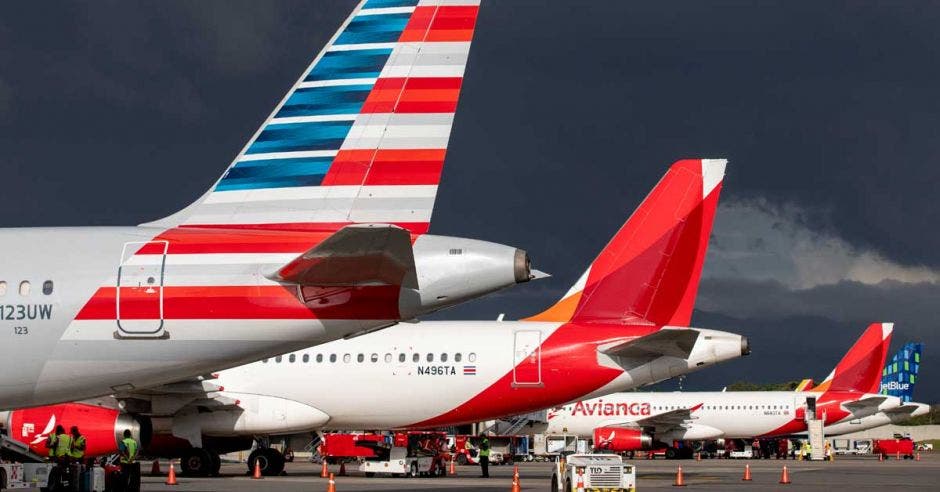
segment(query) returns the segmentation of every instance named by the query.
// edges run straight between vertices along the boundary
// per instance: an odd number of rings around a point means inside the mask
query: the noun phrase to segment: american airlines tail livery
[[[191,205],[169,217],[135,227],[0,229],[0,345],[7,349],[0,361],[0,409],[87,398],[166,383],[344,337],[366,333],[530,279],[532,275],[525,251],[487,242],[427,234],[478,10],[478,0],[362,1],[208,192]]]
[[[926,413],[925,406],[904,403],[898,398],[879,394],[881,375],[893,328],[892,323],[873,323],[863,334],[824,381],[813,390],[798,392],[767,391],[731,392],[619,393],[601,398],[580,401],[549,410],[547,426],[542,431],[548,434],[570,434],[593,438],[595,448],[616,451],[630,451],[648,449],[655,445],[667,447],[667,456],[677,456],[677,450],[671,447],[674,441],[731,438],[775,437],[806,433],[806,418],[824,419],[826,435],[833,435],[867,428],[856,422],[860,419],[884,412],[905,412],[908,416]]]
[[[725,160],[692,159],[675,163],[561,301],[542,313],[522,321],[453,321],[404,323],[364,336],[332,342],[220,372],[215,379],[184,381],[143,391],[118,392],[122,407],[142,423],[141,430],[152,430],[148,453],[181,457],[185,472],[196,474],[212,473],[219,453],[250,447],[254,436],[317,430],[419,428],[448,426],[534,411],[566,402],[654,383],[748,353],[747,340],[736,334],[688,327],[725,169]],[[285,461],[276,450],[262,447],[251,453],[250,466],[260,457],[264,473],[279,473]],[[31,442],[50,417],[42,413],[23,438]],[[112,423],[118,414],[102,409],[103,420]],[[14,420],[11,431],[19,436],[21,421]]]

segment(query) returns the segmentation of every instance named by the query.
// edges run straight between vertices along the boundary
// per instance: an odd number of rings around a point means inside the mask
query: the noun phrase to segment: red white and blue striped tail
[[[146,225],[281,230],[332,231],[354,223],[385,223],[398,225],[418,234],[428,230],[479,7],[479,0],[363,0],[273,111],[209,192],[189,207],[169,217]]]

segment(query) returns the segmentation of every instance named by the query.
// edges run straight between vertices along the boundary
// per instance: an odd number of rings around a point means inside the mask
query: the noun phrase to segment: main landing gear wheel
[[[285,461],[283,455],[275,449],[271,448],[258,448],[249,455],[248,463],[249,473],[253,473],[256,461],[259,463],[262,475],[267,476],[274,476],[279,475],[283,472],[285,465]]]
[[[668,459],[677,459],[678,457],[678,451],[675,447],[670,447],[665,449],[665,458]]]
[[[181,470],[181,474],[185,476],[195,476],[202,477],[209,476],[213,470],[213,466],[212,453],[202,448],[193,448],[184,452],[180,462]]]
[[[210,475],[215,476],[219,476],[220,472],[221,464],[221,459],[218,453],[210,451],[211,465]]]
[[[410,477],[413,478],[418,476],[419,472],[417,463],[413,462],[410,467],[409,474]]]
[[[458,454],[456,458],[456,461],[457,465],[464,466],[467,464],[467,459],[466,455],[462,454]]]

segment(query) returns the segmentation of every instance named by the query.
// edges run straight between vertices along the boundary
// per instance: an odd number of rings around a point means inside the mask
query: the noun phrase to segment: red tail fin
[[[726,165],[726,160],[695,159],[676,162],[562,300],[544,312],[528,319],[534,321],[562,321],[634,323],[685,326],[689,324]]]
[[[855,391],[865,393],[879,393],[882,373],[893,330],[893,323],[872,323],[837,365],[830,375],[811,391],[820,392],[829,390],[838,391]]]

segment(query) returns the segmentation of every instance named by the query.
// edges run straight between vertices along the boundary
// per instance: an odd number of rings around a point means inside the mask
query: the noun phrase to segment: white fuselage
[[[630,426],[641,420],[648,419],[680,409],[692,409],[690,420],[665,434],[655,436],[658,440],[687,439],[749,438],[780,433],[790,434],[806,432],[802,423],[808,398],[819,398],[821,393],[768,391],[764,392],[686,392],[664,393],[620,393],[570,404],[550,410],[547,424],[542,431],[547,434],[572,434],[590,438],[596,428],[612,426]],[[882,411],[897,407],[899,402],[898,398],[890,397],[879,405],[877,411]],[[841,428],[826,426],[827,436],[841,433]],[[876,395],[860,395],[870,397]]]

